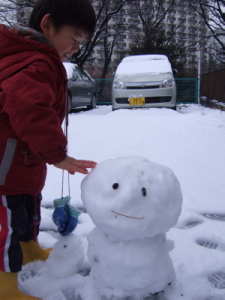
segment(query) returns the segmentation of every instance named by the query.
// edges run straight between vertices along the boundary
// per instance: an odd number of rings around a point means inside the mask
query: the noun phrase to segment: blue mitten
[[[69,203],[70,199],[70,195],[66,197],[54,200],[54,203],[55,209],[53,213],[53,221],[56,225],[58,228],[58,232],[63,236],[65,236],[71,233],[75,228],[78,222],[78,216],[79,216],[81,212],[74,207],[72,207]]]
[[[79,210],[69,204],[67,204],[68,210],[68,214],[69,216],[67,225],[65,229],[62,234],[64,236],[65,236],[71,233],[76,227],[78,222],[78,218],[81,213]]]
[[[68,212],[68,204],[70,200],[70,197],[68,196],[66,197],[54,200],[54,202],[55,210],[54,210],[52,218],[53,218],[53,222],[55,223],[58,228],[59,233],[62,234],[62,233],[65,229],[67,225],[69,217]]]

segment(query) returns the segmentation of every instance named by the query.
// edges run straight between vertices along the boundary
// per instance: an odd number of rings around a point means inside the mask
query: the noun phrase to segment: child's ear
[[[42,19],[40,25],[40,29],[41,27],[43,34],[44,32],[44,35],[48,36],[49,32],[51,29],[53,25],[52,18],[51,14],[46,14]]]

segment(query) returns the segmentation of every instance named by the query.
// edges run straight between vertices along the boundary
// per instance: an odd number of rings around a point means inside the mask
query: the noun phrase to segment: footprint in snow
[[[220,289],[225,289],[225,272],[220,271],[220,272],[215,273],[210,275],[209,277],[208,275],[208,280],[215,288]]]
[[[215,273],[208,276],[208,280],[212,285],[213,286],[218,289],[225,289],[225,272],[219,271]],[[203,239],[199,239],[195,242],[199,245],[206,248],[215,250],[224,251],[225,253],[225,244],[223,244],[211,241],[212,240]],[[213,221],[216,221],[225,222],[225,214],[215,213],[204,213],[203,215],[204,217]],[[210,298],[208,299],[204,299],[207,300],[216,299],[218,298]],[[220,300],[220,298],[217,299]]]
[[[225,214],[215,213],[203,213],[202,216],[206,218],[214,221],[218,221],[225,222]],[[181,229],[189,229],[197,226],[203,223],[203,221],[198,219],[190,219],[186,221],[184,225],[179,228]]]
[[[216,214],[218,213],[213,214],[209,213],[205,213],[202,215],[206,218],[211,219],[209,220],[220,221],[225,222],[225,214],[218,214],[220,213]]]
[[[198,239],[197,238],[196,243],[199,245],[206,248],[211,249],[223,251],[225,251],[225,244],[218,243],[205,239]]]
[[[180,229],[189,229],[197,226],[203,223],[203,221],[201,220],[193,219],[189,219],[191,220],[187,220],[184,225],[181,226]]]

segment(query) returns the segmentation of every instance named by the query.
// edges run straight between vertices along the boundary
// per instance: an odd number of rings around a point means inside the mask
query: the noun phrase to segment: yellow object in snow
[[[18,276],[18,273],[8,273],[0,271],[0,299],[9,300],[41,300],[41,298],[33,297],[29,295],[22,293],[18,288],[17,280]]]
[[[23,258],[23,265],[28,264],[26,263],[32,262],[36,260],[41,260],[45,261],[48,257],[50,253],[53,249],[51,248],[44,249],[40,247],[38,241],[34,241],[32,240],[28,242],[20,242],[21,248],[22,248]]]

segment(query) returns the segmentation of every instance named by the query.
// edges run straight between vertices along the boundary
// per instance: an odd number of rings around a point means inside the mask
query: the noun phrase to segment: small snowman
[[[169,253],[173,248],[173,242],[166,239],[166,232],[176,224],[181,211],[182,199],[182,194],[179,182],[173,172],[169,168],[140,157],[121,157],[102,162],[85,177],[81,184],[81,197],[85,207],[96,226],[88,237],[88,256],[91,266],[90,277],[102,299],[141,299],[148,297],[162,291],[175,280],[175,271]]]
[[[46,265],[50,274],[55,277],[60,278],[66,278],[78,272],[84,260],[84,251],[82,242],[81,238],[73,234],[64,237],[63,236],[53,245],[53,251],[49,255],[48,259],[46,261]]]

